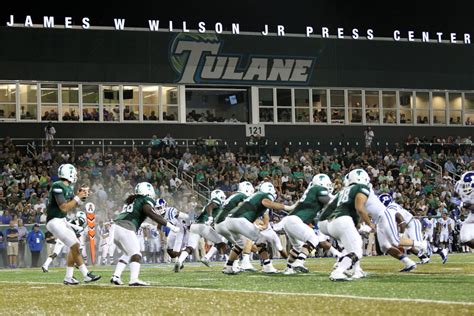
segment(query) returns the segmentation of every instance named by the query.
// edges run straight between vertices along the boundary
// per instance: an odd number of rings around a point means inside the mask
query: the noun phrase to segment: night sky
[[[440,5],[433,1],[273,1],[246,0],[236,1],[194,1],[156,0],[147,2],[141,1],[129,1],[127,5],[108,4],[86,1],[68,1],[68,5],[59,6],[43,1],[38,1],[30,5],[20,1],[10,1],[3,3],[0,15],[0,25],[4,26],[10,14],[15,15],[17,23],[23,23],[26,15],[32,15],[34,23],[42,23],[43,15],[53,15],[57,20],[56,24],[64,24],[64,16],[73,16],[73,24],[80,25],[81,17],[89,17],[92,26],[113,26],[113,18],[126,18],[126,26],[148,27],[147,19],[158,19],[164,22],[172,19],[176,24],[186,21],[190,29],[196,29],[198,21],[203,21],[210,25],[216,22],[223,22],[225,30],[229,30],[231,22],[239,22],[241,31],[262,31],[264,23],[273,26],[283,24],[287,32],[304,34],[307,24],[317,30],[324,26],[329,27],[331,35],[335,35],[337,26],[345,28],[348,35],[353,27],[362,30],[373,29],[376,37],[391,37],[397,28],[403,34],[410,30],[417,32],[428,31],[434,33],[438,31],[446,32],[474,33],[473,9],[474,5],[473,1],[445,1]]]

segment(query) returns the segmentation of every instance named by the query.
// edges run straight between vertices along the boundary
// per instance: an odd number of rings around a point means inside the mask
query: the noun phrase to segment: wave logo
[[[177,83],[191,84],[202,83],[269,83],[300,84],[308,82],[313,68],[314,58],[297,58],[289,56],[256,56],[249,54],[242,55],[238,54],[223,53],[224,42],[215,35],[211,34],[181,34],[172,41],[170,59],[171,65],[178,75]]]

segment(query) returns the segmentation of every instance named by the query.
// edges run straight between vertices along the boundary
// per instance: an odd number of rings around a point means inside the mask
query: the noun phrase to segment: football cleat
[[[127,285],[132,286],[149,286],[149,284],[139,279],[135,279],[137,280],[130,280],[129,284]]]
[[[257,272],[258,270],[250,263],[243,263],[240,267],[241,272],[242,271],[249,272]]]
[[[44,266],[41,267],[41,268],[44,273],[48,273],[50,271]]]
[[[404,268],[399,271],[401,272],[409,272],[414,269],[416,268],[416,263],[412,262],[414,263],[409,265],[410,266],[405,266]]]
[[[180,272],[180,270],[184,268],[184,264],[181,264],[180,266],[179,262],[176,262],[174,266],[173,272],[174,271],[176,273]]]
[[[122,285],[124,284],[120,277],[118,277],[114,275],[110,280],[110,283],[116,285]]]
[[[295,271],[301,273],[309,273],[309,270],[303,265],[295,265],[293,264],[292,266]]]
[[[65,278],[63,281],[63,284],[68,285],[78,285],[79,283],[80,282],[73,277],[69,278]]]
[[[208,267],[210,267],[210,261],[208,259],[204,258],[203,257],[200,261],[201,263]]]
[[[262,272],[268,274],[273,274],[278,273],[278,270],[275,268],[273,266],[270,262],[269,264],[263,265],[263,269]]]
[[[446,264],[446,263],[448,259],[448,250],[445,248],[446,249],[442,249],[442,252],[441,250],[440,255],[442,259],[442,263],[445,264]]]
[[[292,268],[286,267],[284,271],[283,272],[284,275],[290,275],[298,273]]]
[[[230,275],[235,275],[240,273],[240,270],[237,270],[235,269],[231,266],[227,266],[223,268],[222,273]]]
[[[84,282],[86,282],[86,283],[98,281],[101,277],[102,276],[92,274],[90,271],[85,278],[84,276]]]
[[[351,279],[345,273],[335,270],[330,274],[330,277],[329,277],[331,281],[350,281]]]
[[[367,273],[362,270],[363,269],[359,269],[355,271],[352,276],[352,279],[358,279],[365,278],[367,277]]]

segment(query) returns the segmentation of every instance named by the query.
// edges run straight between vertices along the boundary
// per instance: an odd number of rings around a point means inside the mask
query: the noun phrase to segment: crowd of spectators
[[[382,150],[357,150],[353,148],[338,147],[322,152],[316,148],[304,150],[295,146],[284,146],[279,156],[271,156],[267,152],[267,141],[257,136],[249,139],[245,148],[234,149],[217,145],[212,138],[196,140],[195,147],[183,149],[178,147],[175,140],[168,134],[162,140],[155,136],[144,148],[118,149],[107,148],[104,153],[101,148],[89,149],[82,153],[50,147],[43,150],[39,155],[34,157],[18,150],[8,136],[0,145],[0,224],[8,225],[21,219],[24,224],[45,223],[45,208],[48,202],[48,191],[52,183],[58,179],[57,172],[59,166],[64,163],[72,163],[77,167],[79,176],[78,183],[91,187],[91,199],[96,205],[98,222],[110,221],[121,208],[124,199],[138,182],[147,181],[154,185],[158,195],[168,200],[170,204],[184,211],[192,212],[199,208],[202,203],[189,203],[198,200],[181,180],[163,167],[163,158],[177,166],[181,177],[185,173],[196,182],[212,189],[219,188],[229,194],[237,189],[239,181],[248,180],[255,185],[264,180],[272,181],[279,192],[278,201],[287,204],[293,204],[300,198],[312,177],[318,173],[327,173],[333,180],[336,192],[341,188],[343,175],[353,168],[361,167],[367,170],[371,176],[374,189],[377,194],[388,192],[394,196],[396,201],[408,209],[421,209],[425,215],[439,216],[446,211],[454,218],[459,217],[459,202],[452,194],[453,178],[466,170],[474,170],[474,157],[470,147],[443,147],[423,146],[424,139],[409,138],[405,147],[397,144],[394,148]],[[447,138],[446,143],[463,144],[471,139]],[[443,167],[443,174],[439,174],[429,166],[429,160]]]

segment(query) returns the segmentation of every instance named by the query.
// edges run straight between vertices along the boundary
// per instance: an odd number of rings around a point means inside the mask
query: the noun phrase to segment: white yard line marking
[[[418,299],[397,298],[381,297],[373,297],[338,294],[314,293],[303,293],[281,292],[260,291],[244,290],[216,289],[199,288],[191,287],[167,286],[162,284],[150,283],[152,287],[135,287],[135,289],[142,288],[150,288],[171,289],[191,291],[219,292],[236,293],[259,294],[283,296],[296,296],[317,297],[340,298],[360,300],[375,301],[409,302],[434,304],[451,305],[474,306],[474,302],[467,302],[445,301],[440,300]],[[66,286],[60,283],[46,282],[31,282],[9,281],[0,281],[0,284],[10,284],[33,285],[45,285]],[[81,284],[75,287],[90,286],[113,287],[119,287],[108,284],[97,284],[92,283],[88,284]],[[120,287],[132,289],[132,287],[122,286]],[[68,286],[73,288],[74,286]]]

